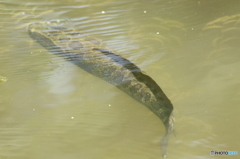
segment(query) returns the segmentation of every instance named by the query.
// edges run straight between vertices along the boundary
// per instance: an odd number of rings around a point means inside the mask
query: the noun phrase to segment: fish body
[[[156,115],[161,119],[166,129],[166,133],[161,142],[163,154],[163,156],[166,156],[166,149],[169,135],[173,129],[173,118],[172,116],[173,106],[170,101],[155,81],[134,64],[128,60],[116,54],[110,49],[103,45],[102,41],[93,37],[72,29],[65,28],[57,25],[52,25],[46,22],[39,22],[37,23],[33,23],[28,26],[28,32],[30,37],[52,53],[58,56],[62,57],[95,76],[101,78],[110,83],[129,95],[152,111]]]

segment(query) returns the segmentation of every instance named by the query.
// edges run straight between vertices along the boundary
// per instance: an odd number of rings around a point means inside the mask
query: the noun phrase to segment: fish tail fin
[[[162,157],[165,158],[167,157],[167,148],[169,140],[169,138],[172,132],[176,137],[176,135],[174,129],[174,125],[173,127],[175,119],[173,115],[173,113],[171,113],[171,115],[169,117],[169,121],[166,131],[166,133],[162,139],[160,145],[161,145]]]

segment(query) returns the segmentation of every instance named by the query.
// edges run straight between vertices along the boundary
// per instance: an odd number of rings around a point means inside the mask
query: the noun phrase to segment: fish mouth
[[[27,28],[28,33],[29,32],[50,33],[56,31],[70,31],[70,29],[63,27],[58,24],[53,23],[49,22],[36,22],[34,23],[30,23]]]
[[[38,41],[39,40],[41,36],[39,35],[43,35],[44,32],[49,29],[46,24],[38,22],[34,23],[32,23],[28,25],[27,29],[28,33],[30,36],[34,41]]]
[[[44,30],[48,29],[47,28],[46,25],[47,27],[46,23],[44,26],[43,23],[37,22],[35,23],[30,23],[27,28],[27,31],[30,32],[34,32],[39,31],[37,32]]]
[[[31,38],[35,41],[42,42],[40,43],[45,43],[46,41],[53,42],[55,41],[54,37],[56,38],[64,32],[66,33],[67,32],[71,30],[66,28],[65,28],[54,23],[53,24],[50,22],[36,22],[34,23],[30,23],[27,28],[28,33]]]

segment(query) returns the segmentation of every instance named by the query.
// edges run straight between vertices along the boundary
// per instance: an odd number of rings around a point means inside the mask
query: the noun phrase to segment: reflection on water
[[[106,45],[134,63],[149,74],[161,87],[171,100],[175,109],[176,122],[175,127],[176,137],[172,134],[169,146],[169,158],[222,158],[226,156],[209,156],[211,150],[222,151],[220,150],[239,151],[237,137],[240,132],[238,121],[239,107],[239,71],[240,67],[239,56],[239,32],[240,28],[239,17],[239,0],[226,1],[222,0],[202,1],[184,0],[180,2],[167,0],[157,1],[116,1],[112,0],[96,1],[65,0],[55,1],[33,1],[29,0],[21,1],[12,0],[0,3],[1,28],[0,75],[5,82],[0,83],[0,159],[11,158],[15,159],[30,158],[36,159],[49,158],[146,158],[158,159],[161,155],[159,143],[164,131],[161,121],[146,108],[112,86],[105,82],[88,74],[62,59],[52,55],[36,44],[27,36],[26,26],[30,23],[45,20],[62,20],[73,28],[76,28],[103,40]],[[231,158],[238,158],[238,156],[231,156]]]
[[[0,83],[8,81],[7,80],[7,78],[5,77],[0,76]]]

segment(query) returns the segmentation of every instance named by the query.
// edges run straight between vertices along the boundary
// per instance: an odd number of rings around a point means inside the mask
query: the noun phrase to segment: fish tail
[[[167,156],[167,149],[170,136],[172,132],[174,132],[173,126],[174,124],[175,119],[173,115],[173,114],[172,112],[169,118],[168,126],[166,128],[166,132],[160,143],[162,155],[163,158],[166,158]]]

